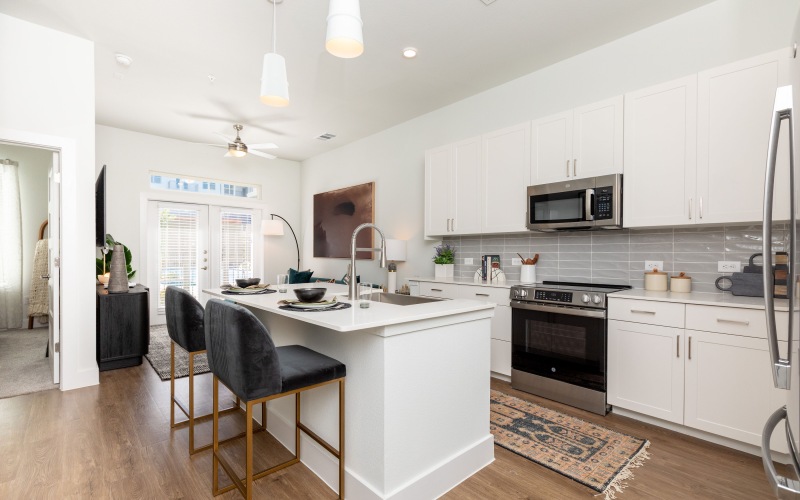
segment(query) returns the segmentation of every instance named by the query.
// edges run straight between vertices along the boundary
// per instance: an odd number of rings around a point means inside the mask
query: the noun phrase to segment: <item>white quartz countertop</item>
[[[277,293],[253,295],[225,295],[220,288],[202,290],[208,295],[294,319],[340,332],[349,332],[432,319],[485,310],[488,318],[493,314],[494,304],[475,300],[463,299],[443,300],[405,306],[375,302],[370,302],[370,308],[360,308],[358,303],[352,303],[352,308],[330,311],[300,312],[280,309],[278,302],[285,299],[297,299],[292,289],[309,287],[308,283],[288,285],[289,292],[285,293]],[[339,302],[347,302],[347,285],[326,284],[327,291],[326,298],[337,294]]]
[[[521,284],[520,282],[515,280],[509,280],[503,283],[493,283],[481,281],[476,281],[472,278],[445,278],[423,277],[412,277],[407,279],[410,281],[433,282],[437,283],[466,285],[483,286],[509,289],[512,286]]]
[[[764,310],[764,298],[758,297],[737,296],[727,293],[715,293],[693,292],[688,293],[653,291],[648,291],[641,289],[634,289],[615,292],[609,295],[609,299],[619,298],[665,302],[745,308]],[[775,299],[775,310],[788,311],[788,299]]]

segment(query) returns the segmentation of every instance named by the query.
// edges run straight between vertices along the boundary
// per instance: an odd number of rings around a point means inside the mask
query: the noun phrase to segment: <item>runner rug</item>
[[[607,500],[612,500],[625,486],[622,481],[634,478],[632,469],[640,467],[649,456],[647,449],[650,445],[649,441],[619,433],[598,425],[565,415],[553,410],[492,390],[491,395],[491,430],[496,444],[546,467],[605,495]]]
[[[170,376],[170,346],[171,340],[167,331],[166,325],[154,325],[150,327],[150,336],[149,351],[146,357],[152,367],[159,376],[161,380],[169,380]],[[188,376],[188,353],[179,346],[176,345],[175,352],[175,377],[179,378]],[[207,355],[204,353],[194,357],[194,374],[199,375],[210,371],[207,361]]]

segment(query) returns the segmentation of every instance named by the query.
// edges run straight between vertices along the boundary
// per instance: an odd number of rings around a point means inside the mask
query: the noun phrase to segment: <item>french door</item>
[[[236,278],[249,277],[261,277],[263,264],[262,243],[259,232],[261,215],[260,210],[182,203],[151,201],[148,206],[148,283],[150,287],[150,324],[165,324],[165,294],[167,286],[178,286],[188,291],[202,303],[206,301],[202,290],[234,282]]]

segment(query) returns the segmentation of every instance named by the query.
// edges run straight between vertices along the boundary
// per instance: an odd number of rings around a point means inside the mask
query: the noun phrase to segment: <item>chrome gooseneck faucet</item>
[[[358,299],[358,290],[356,266],[356,253],[359,251],[368,251],[373,252],[378,251],[381,253],[380,268],[386,268],[386,257],[385,238],[381,230],[373,224],[369,223],[365,223],[356,227],[351,237],[350,254],[350,268],[351,272],[348,287],[348,296],[349,300],[354,300]],[[381,244],[379,248],[356,248],[356,238],[359,232],[366,228],[372,228],[377,231],[381,238]]]

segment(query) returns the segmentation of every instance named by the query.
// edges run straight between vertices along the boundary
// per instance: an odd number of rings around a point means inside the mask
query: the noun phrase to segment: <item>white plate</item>
[[[297,302],[286,304],[295,307],[303,309],[318,309],[323,308],[332,307],[338,304],[338,300],[332,299],[327,300],[313,303]]]

